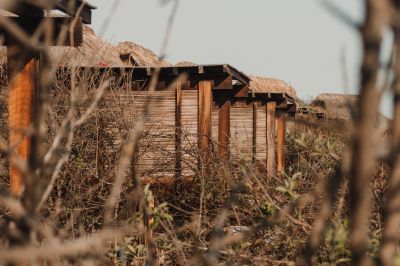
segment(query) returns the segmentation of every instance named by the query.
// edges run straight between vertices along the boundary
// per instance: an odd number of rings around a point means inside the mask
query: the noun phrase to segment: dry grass
[[[378,155],[371,144],[376,137],[373,131],[379,92],[376,79],[379,68],[379,48],[383,30],[392,25],[399,32],[396,19],[389,24],[388,18],[399,12],[399,7],[380,0],[370,0],[366,2],[367,18],[361,32],[364,44],[364,59],[362,71],[362,86],[355,124],[347,131],[341,122],[321,124],[305,119],[292,126],[287,141],[287,168],[281,177],[268,177],[263,163],[254,163],[233,146],[230,162],[221,161],[216,154],[215,143],[208,151],[208,167],[197,167],[199,155],[196,142],[184,148],[188,155],[182,163],[192,166],[193,176],[173,180],[155,176],[150,180],[143,179],[135,163],[147,152],[153,153],[168,152],[151,142],[151,113],[158,99],[153,97],[157,72],[150,86],[150,92],[144,104],[138,100],[132,89],[140,90],[140,84],[134,84],[124,75],[111,80],[112,75],[96,73],[59,72],[50,89],[44,81],[41,85],[48,101],[43,103],[39,118],[35,121],[32,134],[36,137],[44,137],[43,154],[38,152],[37,164],[27,165],[14,158],[12,147],[7,147],[7,109],[0,104],[0,158],[1,176],[0,199],[0,263],[47,265],[213,265],[227,264],[328,265],[376,264],[390,265],[399,263],[398,239],[389,238],[398,228],[398,187],[392,185],[397,183],[399,166],[398,125],[388,139],[392,144],[392,150]],[[18,199],[8,194],[9,177],[6,170],[10,157],[23,173],[29,182],[25,193]],[[395,77],[394,87],[399,90],[399,65],[392,70]],[[22,34],[25,46],[44,52]],[[7,100],[7,89],[1,89],[0,102]],[[175,161],[161,165],[166,169],[175,168]],[[167,33],[163,47],[164,54],[169,35]],[[394,46],[398,48],[400,38],[396,37]],[[170,32],[174,14],[166,31]],[[187,132],[183,132],[183,139],[191,137]],[[43,128],[47,128],[46,135],[41,134]],[[398,102],[395,110],[400,111]]]

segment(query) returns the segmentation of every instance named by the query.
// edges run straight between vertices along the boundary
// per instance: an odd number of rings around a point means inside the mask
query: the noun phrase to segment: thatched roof
[[[250,89],[252,92],[261,93],[285,93],[291,97],[295,99],[297,99],[297,97],[295,89],[284,81],[278,79],[261,77],[255,76],[250,76],[251,80],[250,85]]]
[[[113,46],[112,44],[99,38],[90,27],[84,26],[84,34],[82,46],[77,48],[71,47],[51,47],[49,50],[50,55],[54,63],[58,65],[87,66],[125,66],[124,62],[119,58],[119,54]]]
[[[152,51],[132,42],[120,42],[115,48],[118,53],[121,60],[125,63],[129,65],[136,66],[171,66],[171,64],[165,61],[161,61],[159,57]]]
[[[312,107],[319,111],[322,111],[326,113],[327,118],[347,121],[352,119],[352,114],[355,110],[357,103],[358,99],[358,95],[326,93],[325,93],[319,95],[315,98],[311,104],[311,108]]]
[[[50,57],[52,58],[54,65],[88,66],[117,66],[167,66],[171,64],[161,61],[157,55],[152,51],[132,42],[124,42],[114,45],[99,38],[91,28],[87,26],[84,26],[83,33],[83,42],[82,46],[77,48],[71,47],[51,47],[49,50]],[[0,49],[0,62],[4,61],[5,51],[4,47]]]
[[[183,66],[195,66],[198,64],[188,61],[182,61],[177,63],[174,65],[178,67]]]

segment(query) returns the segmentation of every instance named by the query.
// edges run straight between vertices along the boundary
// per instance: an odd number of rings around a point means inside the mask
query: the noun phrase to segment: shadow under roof
[[[187,74],[189,78],[194,77],[200,77],[203,75],[209,77],[217,77],[223,75],[227,76],[231,76],[233,81],[239,82],[242,85],[250,85],[250,77],[228,64],[224,64],[222,65],[205,65],[183,66],[152,67],[99,67],[97,68],[103,71],[108,71],[110,70],[114,72],[125,73],[132,73],[134,79],[142,79],[149,78],[155,74],[158,70],[160,77],[174,77],[178,76],[182,74]],[[87,67],[83,67],[84,69],[88,69]]]

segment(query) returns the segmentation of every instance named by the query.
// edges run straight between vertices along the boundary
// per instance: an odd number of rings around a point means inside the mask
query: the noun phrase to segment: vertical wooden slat
[[[17,44],[8,46],[8,64],[9,86],[9,145],[14,148],[15,155],[24,161],[29,162],[31,154],[31,148],[32,140],[27,131],[33,120],[33,113],[37,90],[37,78],[39,67],[39,54],[32,54],[21,56],[22,48]],[[15,165],[11,161],[10,166],[10,191],[15,196],[20,196],[23,190],[25,180],[22,174]]]
[[[275,144],[275,115],[276,103],[274,102],[268,102],[266,106],[267,118],[267,124],[266,122],[267,130],[267,135],[266,133],[267,139],[266,138],[267,148],[267,172],[268,176],[274,176],[276,175],[276,171],[275,167],[276,165]]]
[[[256,102],[256,136],[256,160],[261,163],[265,165],[267,160],[267,127],[267,115],[265,103],[260,102]]]
[[[212,140],[213,144],[216,143],[218,143],[218,137],[219,129],[218,131],[219,117],[219,111],[220,107],[218,101],[217,102],[214,98],[212,106]]]
[[[175,144],[175,157],[176,155],[175,162],[175,177],[177,178],[181,176],[182,174],[182,120],[182,85],[180,82],[178,85],[177,83],[176,94],[175,123],[176,126],[175,131],[176,129]]]
[[[231,111],[230,118],[231,118],[230,127],[231,138],[230,140],[233,145],[235,152],[237,152],[239,156],[238,159],[252,160],[253,158],[253,109],[252,105],[248,105],[245,99],[241,99],[234,102],[231,107]]]
[[[285,132],[286,128],[285,119],[285,114],[283,111],[279,111],[278,114],[278,139],[277,154],[277,158],[278,174],[282,174],[284,170],[285,164],[285,152],[284,148],[285,140]]]
[[[176,116],[176,95],[175,91],[153,91],[152,98],[155,103],[154,108],[150,111],[148,120],[146,124],[142,139],[140,143],[140,147],[137,159],[137,171],[147,178],[164,177],[174,177],[176,172],[175,166],[176,154],[175,156],[176,146],[176,124],[175,120]],[[132,103],[124,107],[123,111],[125,119],[131,123],[133,123],[143,115],[144,108],[149,98],[149,91],[135,91],[130,93],[125,97],[134,99]],[[123,94],[118,94],[118,104],[123,106]]]
[[[219,104],[220,106],[218,116],[219,116],[218,123],[218,137],[219,147],[218,152],[219,156],[225,160],[229,160],[229,150],[230,128],[230,112],[231,102],[229,98],[225,96],[220,99],[220,103]]]
[[[199,91],[195,90],[183,89],[182,92],[182,109],[181,113],[182,129],[182,175],[185,176],[193,176],[197,167],[197,163],[198,139],[198,117]]]
[[[207,155],[207,151],[209,147],[212,130],[212,81],[200,81],[199,84],[199,132],[199,150],[202,162],[205,162]]]

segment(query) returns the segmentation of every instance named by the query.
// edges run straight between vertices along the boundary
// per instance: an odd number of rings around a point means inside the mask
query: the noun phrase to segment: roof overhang
[[[185,66],[152,67],[126,67],[120,68],[120,71],[128,72],[132,73],[133,77],[136,79],[148,78],[152,77],[156,73],[158,73],[160,78],[168,77],[173,78],[178,76],[184,74],[188,75],[189,79],[196,78],[213,79],[213,78],[217,79],[223,76],[228,76],[232,78],[232,82],[236,85],[248,86],[250,82],[250,78],[245,74],[230,65],[225,64],[223,65],[207,65]]]

